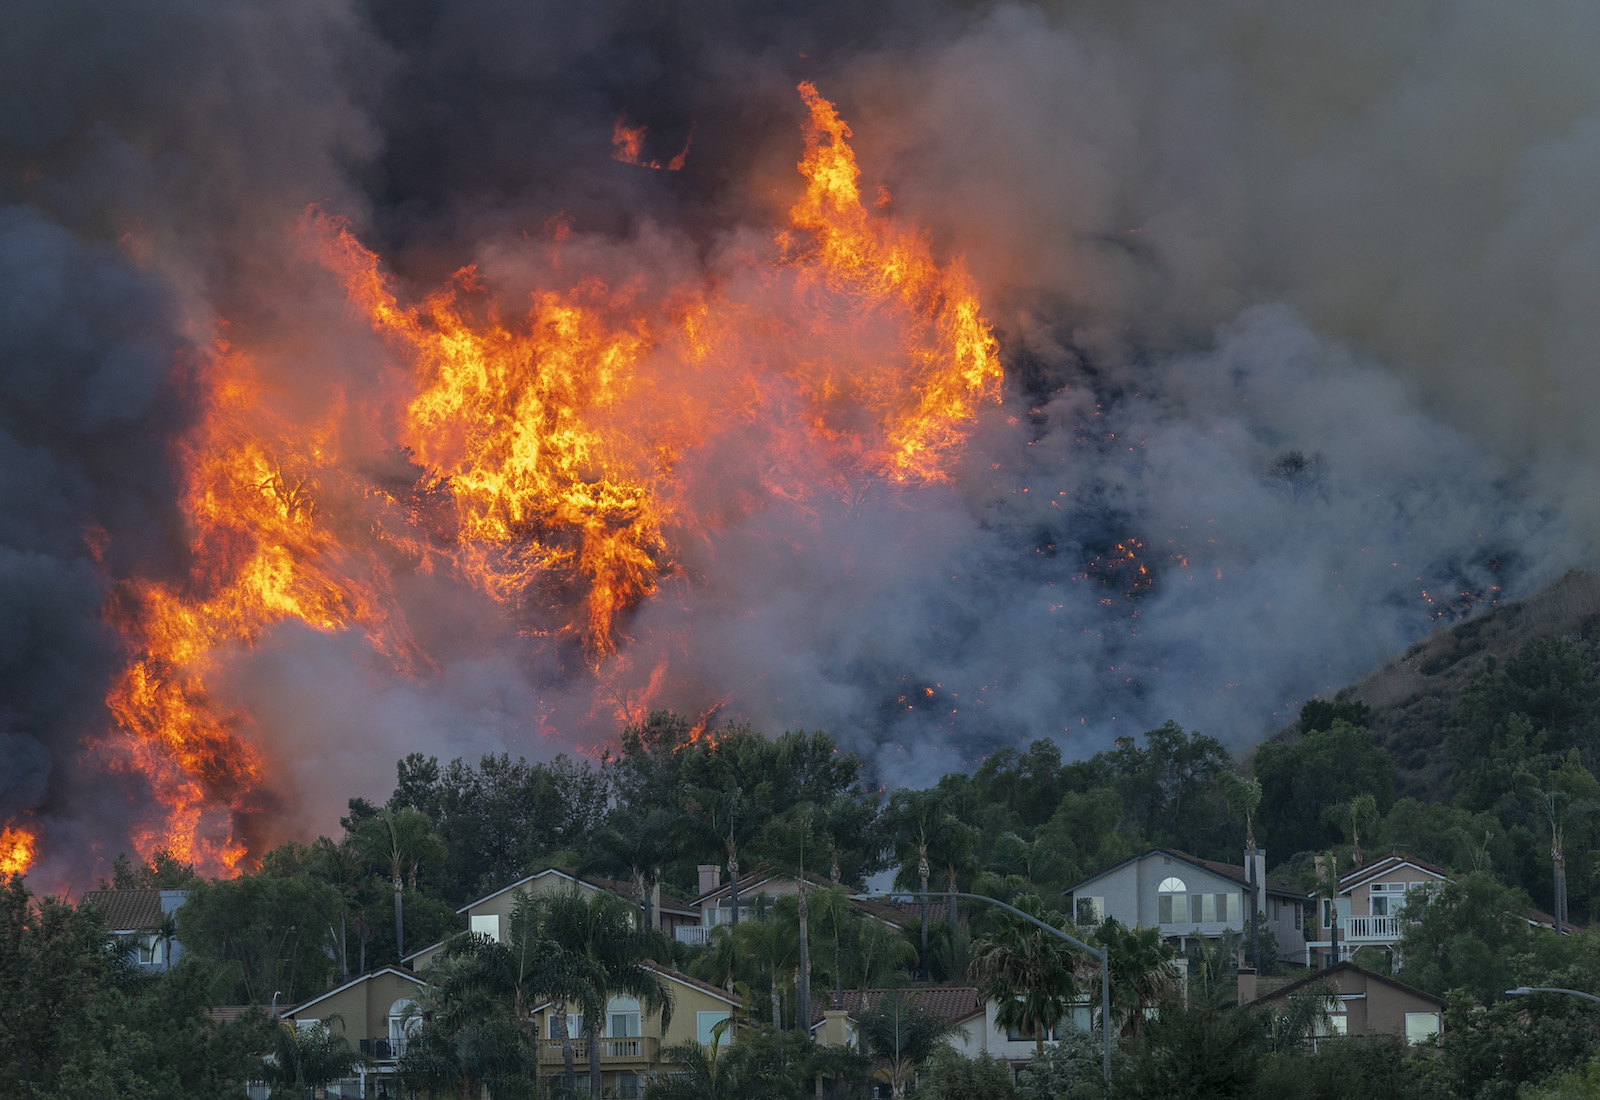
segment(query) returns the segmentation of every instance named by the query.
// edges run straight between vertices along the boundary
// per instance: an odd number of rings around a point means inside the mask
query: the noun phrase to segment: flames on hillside
[[[229,659],[286,622],[324,633],[358,631],[372,651],[405,675],[424,675],[432,659],[407,624],[395,584],[414,574],[442,574],[497,601],[522,631],[582,662],[600,708],[626,652],[628,617],[676,567],[675,547],[720,522],[694,485],[697,457],[727,430],[762,442],[749,459],[768,495],[795,502],[873,482],[895,491],[945,480],[982,405],[999,402],[1001,373],[996,343],[964,266],[936,260],[925,237],[863,203],[848,126],[810,84],[804,84],[804,190],[780,230],[747,263],[735,288],[706,281],[665,292],[555,271],[528,300],[502,301],[473,266],[421,300],[408,300],[373,253],[337,218],[312,210],[297,229],[305,250],[342,284],[349,304],[380,338],[389,361],[382,384],[335,391],[315,419],[282,411],[267,354],[221,340],[189,371],[202,416],[176,447],[191,564],[182,580],[134,579],[120,583],[104,609],[129,654],[106,695],[115,734],[97,747],[107,766],[140,775],[156,799],[132,835],[142,857],[163,849],[210,872],[229,873],[251,854],[238,822],[268,791],[271,765],[247,714],[228,710],[214,688]],[[32,834],[14,824],[0,838],[0,868],[24,869],[34,858]],[[643,165],[640,132],[617,120],[617,157]],[[350,441],[377,431],[389,446],[380,464]],[[617,699],[613,718],[635,718],[651,699]],[[634,677],[655,691],[661,668]]]

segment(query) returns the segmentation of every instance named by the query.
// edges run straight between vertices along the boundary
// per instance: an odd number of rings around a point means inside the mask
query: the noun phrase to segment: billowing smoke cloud
[[[0,819],[24,812],[114,854],[123,817],[90,789],[139,798],[136,780],[97,772],[92,750],[109,723],[100,700],[120,654],[99,610],[119,579],[182,575],[186,541],[168,443],[189,423],[185,369],[218,338],[256,346],[280,371],[282,406],[314,415],[325,377],[376,378],[384,352],[297,256],[289,227],[310,202],[342,216],[418,291],[471,260],[510,297],[538,284],[559,225],[565,264],[656,281],[735,283],[742,244],[776,224],[794,189],[796,81],[814,78],[852,123],[868,186],[887,184],[895,214],[967,260],[1003,342],[1007,404],[979,423],[953,482],[912,494],[871,486],[796,508],[748,492],[755,441],[730,431],[694,489],[726,522],[711,532],[673,532],[676,569],[628,622],[622,653],[599,674],[527,637],[495,606],[439,577],[413,576],[399,596],[429,666],[401,675],[359,637],[286,624],[224,659],[216,695],[252,717],[284,816],[262,832],[329,827],[347,793],[382,794],[397,753],[551,752],[611,735],[604,693],[626,703],[667,660],[659,702],[777,727],[828,727],[896,782],[921,782],[993,746],[1048,734],[1080,753],[1172,717],[1241,746],[1434,626],[1583,563],[1593,528],[1596,311],[1600,160],[1600,18],[1587,5],[1291,4],[1272,2],[954,6],[537,4],[487,1],[25,5],[0,47],[0,609]],[[617,117],[647,126],[652,157],[690,149],[682,172],[651,172],[609,159]]]

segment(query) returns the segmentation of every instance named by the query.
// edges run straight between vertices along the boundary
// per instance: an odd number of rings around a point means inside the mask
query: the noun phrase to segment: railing
[[[1341,930],[1342,938],[1352,941],[1362,940],[1379,941],[1397,940],[1403,935],[1404,923],[1394,916],[1351,916],[1344,919]]]
[[[378,1037],[359,1039],[359,1050],[361,1054],[378,1062],[386,1062],[397,1061],[403,1056],[407,1040],[403,1038]]]
[[[710,929],[704,926],[678,926],[674,931],[675,942],[695,946],[702,946],[709,942]]]
[[[660,1039],[649,1036],[622,1038],[603,1038],[598,1040],[602,1065],[621,1063],[656,1063]],[[560,1039],[542,1040],[539,1046],[539,1060],[542,1065],[556,1065],[564,1063]],[[574,1037],[571,1041],[575,1064],[580,1067],[588,1063],[588,1040]]]

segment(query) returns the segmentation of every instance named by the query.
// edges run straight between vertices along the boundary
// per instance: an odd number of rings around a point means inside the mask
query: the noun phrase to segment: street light
[[[1524,986],[1504,991],[1507,995],[1522,996],[1538,993],[1555,993],[1575,996],[1600,1003],[1600,996],[1576,990],[1552,987],[1531,987]]]
[[[1111,1049],[1108,953],[1105,949],[1092,947],[1050,924],[1006,903],[984,895],[946,891],[935,894],[916,892],[897,892],[851,895],[853,900],[898,899],[928,900],[937,897],[975,901],[998,907],[1027,922],[1066,941],[1088,954],[1100,963],[1102,994],[1103,1073],[1106,1097],[1111,1097],[1110,1053]]]

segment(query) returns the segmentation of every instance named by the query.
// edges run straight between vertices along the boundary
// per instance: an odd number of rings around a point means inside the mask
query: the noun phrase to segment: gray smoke
[[[1213,3],[652,5],[451,0],[19,4],[0,52],[0,754],[0,817],[31,810],[59,838],[114,853],[138,784],[98,770],[91,749],[109,724],[100,701],[120,655],[99,609],[119,579],[183,577],[188,561],[169,444],[189,422],[183,373],[217,337],[270,350],[287,407],[317,416],[328,378],[375,384],[385,352],[347,316],[330,281],[297,259],[290,226],[310,202],[349,219],[415,293],[471,260],[510,298],[541,282],[552,224],[571,227],[564,262],[661,281],[734,280],[741,242],[770,232],[794,187],[798,79],[814,79],[852,123],[868,186],[887,184],[897,217],[927,227],[938,250],[965,255],[1004,344],[1006,407],[985,414],[953,483],[908,494],[873,485],[799,509],[752,491],[762,440],[730,430],[700,462],[702,509],[738,517],[707,537],[678,534],[677,570],[627,624],[629,644],[596,684],[582,662],[525,635],[498,609],[441,576],[403,576],[400,608],[431,664],[402,676],[360,638],[287,624],[222,659],[218,698],[253,715],[283,809],[261,834],[329,827],[347,794],[383,794],[398,753],[550,752],[611,737],[613,701],[637,697],[659,661],[668,665],[662,702],[764,727],[830,728],[894,782],[923,782],[995,746],[1049,734],[1080,755],[1172,717],[1242,746],[1436,625],[1586,563],[1595,526],[1595,322],[1600,220],[1600,15],[1583,3]],[[609,160],[617,115],[648,126],[654,157],[692,149],[683,173],[647,172]]]

